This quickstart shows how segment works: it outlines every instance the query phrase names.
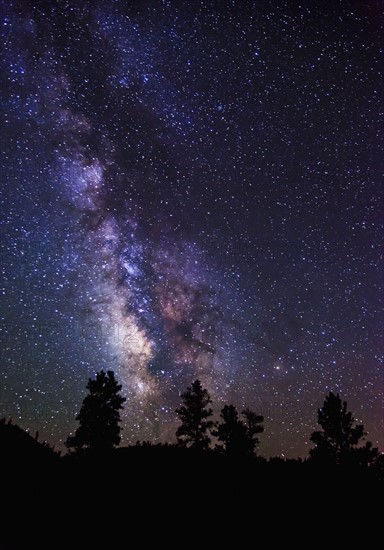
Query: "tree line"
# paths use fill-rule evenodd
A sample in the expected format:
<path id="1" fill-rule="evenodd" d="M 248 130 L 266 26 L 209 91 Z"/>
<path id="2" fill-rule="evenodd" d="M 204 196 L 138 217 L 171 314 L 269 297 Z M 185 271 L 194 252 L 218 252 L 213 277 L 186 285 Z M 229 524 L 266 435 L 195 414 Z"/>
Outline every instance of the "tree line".
<path id="1" fill-rule="evenodd" d="M 239 412 L 234 405 L 226 405 L 221 409 L 219 421 L 214 421 L 211 397 L 199 380 L 195 380 L 181 396 L 182 406 L 174 410 L 181 422 L 176 431 L 177 446 L 204 451 L 212 450 L 236 458 L 256 456 L 259 443 L 258 435 L 264 432 L 263 416 L 247 408 Z M 79 413 L 75 419 L 80 423 L 74 435 L 67 438 L 66 445 L 70 453 L 77 454 L 86 452 L 103 453 L 112 450 L 120 444 L 121 421 L 120 412 L 126 399 L 120 394 L 122 387 L 117 381 L 112 371 L 100 371 L 94 380 L 89 379 L 87 386 L 88 394 L 84 399 Z M 310 451 L 310 459 L 329 465 L 355 465 L 369 467 L 378 459 L 379 453 L 369 440 L 363 444 L 366 433 L 362 424 L 356 425 L 352 413 L 348 411 L 347 402 L 342 400 L 339 395 L 331 392 L 325 397 L 324 406 L 318 410 L 318 420 L 321 430 L 313 432 L 310 439 L 314 446 Z M 213 445 L 213 437 L 218 441 Z"/>

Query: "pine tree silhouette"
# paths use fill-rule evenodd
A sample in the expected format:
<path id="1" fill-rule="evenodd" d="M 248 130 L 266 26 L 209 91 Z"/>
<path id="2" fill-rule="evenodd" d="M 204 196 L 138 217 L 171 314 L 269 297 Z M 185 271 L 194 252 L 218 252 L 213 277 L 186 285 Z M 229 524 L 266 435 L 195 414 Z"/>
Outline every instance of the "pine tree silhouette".
<path id="1" fill-rule="evenodd" d="M 218 440 L 223 443 L 222 449 L 230 456 L 250 456 L 254 455 L 259 441 L 256 435 L 264 431 L 261 423 L 265 419 L 261 416 L 248 409 L 242 412 L 245 421 L 240 419 L 235 406 L 231 405 L 225 405 L 221 412 L 222 422 L 218 425 L 217 429 L 214 433 Z"/>
<path id="2" fill-rule="evenodd" d="M 257 435 L 264 432 L 264 428 L 261 423 L 264 422 L 264 417 L 255 413 L 255 412 L 248 408 L 247 408 L 241 412 L 245 420 L 247 429 L 247 433 L 249 444 L 249 450 L 252 454 L 256 453 L 259 442 Z"/>
<path id="3" fill-rule="evenodd" d="M 326 397 L 322 408 L 318 410 L 318 422 L 323 430 L 313 432 L 310 439 L 316 446 L 310 450 L 310 457 L 324 463 L 341 465 L 356 464 L 367 466 L 371 464 L 376 458 L 378 454 L 378 450 L 372 447 L 372 443 L 368 441 L 363 447 L 358 447 L 359 443 L 364 440 L 364 425 L 354 425 L 355 420 L 352 415 L 348 410 L 346 401 L 342 401 L 338 394 L 330 393 Z"/>
<path id="4" fill-rule="evenodd" d="M 96 374 L 96 380 L 89 379 L 87 386 L 89 393 L 85 398 L 81 407 L 80 413 L 76 417 L 80 424 L 76 431 L 74 436 L 69 436 L 66 442 L 67 448 L 72 449 L 78 452 L 83 449 L 100 452 L 112 449 L 120 443 L 120 428 L 119 423 L 121 420 L 119 411 L 123 408 L 123 403 L 127 400 L 119 394 L 122 386 L 118 384 L 112 371 L 102 371 Z"/>
<path id="5" fill-rule="evenodd" d="M 209 394 L 207 390 L 203 388 L 200 380 L 195 380 L 185 393 L 181 395 L 184 405 L 175 411 L 178 415 L 182 423 L 176 431 L 177 440 L 179 445 L 204 450 L 209 448 L 210 442 L 209 431 L 213 428 L 214 424 L 213 420 L 208 420 L 212 415 L 212 409 L 207 407 L 212 402 Z"/>
<path id="6" fill-rule="evenodd" d="M 225 405 L 221 411 L 222 422 L 218 425 L 217 429 L 214 433 L 218 440 L 223 443 L 223 447 L 219 446 L 217 447 L 223 449 L 227 454 L 233 456 L 247 454 L 247 447 L 248 443 L 247 439 L 246 426 L 239 418 L 238 413 L 235 406 L 231 405 Z"/>

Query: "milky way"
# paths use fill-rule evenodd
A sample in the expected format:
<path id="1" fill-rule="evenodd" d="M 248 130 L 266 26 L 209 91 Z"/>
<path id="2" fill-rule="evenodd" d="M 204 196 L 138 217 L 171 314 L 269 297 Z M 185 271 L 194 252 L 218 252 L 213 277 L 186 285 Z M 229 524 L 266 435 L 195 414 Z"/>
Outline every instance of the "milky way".
<path id="1" fill-rule="evenodd" d="M 266 416 L 261 451 L 267 455 L 305 456 L 316 419 L 316 410 L 330 390 L 340 393 L 369 432 L 369 439 L 383 448 L 383 380 L 380 301 L 382 294 L 380 247 L 382 144 L 380 137 L 380 60 L 382 8 L 376 1 L 322 3 L 213 1 L 184 3 L 151 0 L 144 2 L 2 2 L 1 121 L 2 156 L 1 163 L 1 407 L 0 416 L 10 416 L 23 427 L 38 431 L 59 447 L 76 424 L 74 417 L 84 396 L 87 379 L 101 369 L 113 369 L 127 398 L 123 422 L 123 442 L 173 440 L 180 392 L 198 377 L 211 394 L 216 413 L 225 402 L 252 407 Z"/>

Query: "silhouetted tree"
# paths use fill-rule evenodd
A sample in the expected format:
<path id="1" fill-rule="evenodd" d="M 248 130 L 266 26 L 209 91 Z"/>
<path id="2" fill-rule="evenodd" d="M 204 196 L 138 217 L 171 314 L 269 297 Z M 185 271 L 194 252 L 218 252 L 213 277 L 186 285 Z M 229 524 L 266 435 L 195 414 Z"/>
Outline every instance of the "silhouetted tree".
<path id="1" fill-rule="evenodd" d="M 374 460 L 373 467 L 373 471 L 376 475 L 377 478 L 382 482 L 384 482 L 384 454 L 379 454 L 378 452 L 376 459 Z"/>
<path id="2" fill-rule="evenodd" d="M 67 448 L 77 451 L 84 449 L 95 451 L 103 451 L 112 449 L 120 443 L 120 428 L 119 423 L 121 420 L 119 411 L 124 407 L 122 406 L 126 399 L 119 394 L 122 386 L 118 384 L 112 371 L 102 371 L 96 375 L 96 380 L 89 379 L 87 386 L 89 393 L 84 400 L 80 412 L 75 419 L 81 423 L 74 436 L 69 436 L 66 442 Z"/>
<path id="3" fill-rule="evenodd" d="M 178 415 L 182 423 L 176 431 L 177 441 L 180 446 L 186 446 L 198 449 L 205 450 L 209 448 L 210 442 L 209 432 L 213 428 L 214 423 L 210 418 L 213 412 L 211 408 L 207 408 L 212 401 L 207 390 L 203 388 L 200 380 L 195 380 L 185 393 L 181 395 L 184 405 L 175 411 Z"/>
<path id="4" fill-rule="evenodd" d="M 245 424 L 240 420 L 235 406 L 231 405 L 225 405 L 221 411 L 222 422 L 218 424 L 217 430 L 214 433 L 218 440 L 223 443 L 223 447 L 219 446 L 218 449 L 222 448 L 226 453 L 232 456 L 247 453 L 247 437 Z"/>
<path id="5" fill-rule="evenodd" d="M 353 464 L 368 466 L 375 460 L 378 454 L 378 450 L 372 447 L 372 443 L 368 442 L 362 447 L 358 447 L 359 443 L 364 440 L 364 425 L 354 425 L 355 420 L 352 415 L 347 409 L 347 402 L 340 399 L 339 394 L 330 393 L 326 397 L 322 408 L 318 410 L 318 422 L 324 431 L 317 431 L 313 432 L 310 438 L 315 445 L 310 451 L 310 456 L 314 459 L 330 464 L 340 465 Z"/>
<path id="6" fill-rule="evenodd" d="M 259 444 L 258 434 L 263 433 L 264 429 L 262 422 L 264 421 L 264 417 L 255 413 L 255 412 L 248 408 L 241 412 L 244 417 L 247 429 L 247 435 L 249 443 L 249 448 L 253 455 L 255 453 Z"/>
<path id="7" fill-rule="evenodd" d="M 248 409 L 244 410 L 242 414 L 245 420 L 245 422 L 239 418 L 238 413 L 235 406 L 231 405 L 225 405 L 221 412 L 222 421 L 218 426 L 214 434 L 223 445 L 223 449 L 229 456 L 251 456 L 255 454 L 256 448 L 259 442 L 257 435 L 263 431 L 263 427 L 261 423 L 265 419 L 261 416 Z"/>

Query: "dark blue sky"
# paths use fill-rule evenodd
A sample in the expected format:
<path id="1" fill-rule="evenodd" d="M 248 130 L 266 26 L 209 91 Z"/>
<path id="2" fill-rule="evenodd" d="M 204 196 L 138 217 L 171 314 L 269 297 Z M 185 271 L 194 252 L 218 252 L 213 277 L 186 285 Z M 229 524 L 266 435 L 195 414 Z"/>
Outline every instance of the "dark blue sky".
<path id="1" fill-rule="evenodd" d="M 379 182 L 382 171 L 382 7 L 379 1 L 293 2 L 263 0 L 259 2 L 28 2 L 2 2 L 1 117 L 2 162 L 1 173 L 2 330 L 0 415 L 11 416 L 25 428 L 36 429 L 59 446 L 73 428 L 88 377 L 103 368 L 113 368 L 126 393 L 123 441 L 172 439 L 180 392 L 198 376 L 210 391 L 216 411 L 225 403 L 250 406 L 266 416 L 260 451 L 266 455 L 305 456 L 316 419 L 316 410 L 330 390 L 340 393 L 369 432 L 369 439 L 383 448 L 382 292 L 382 192 Z"/>

